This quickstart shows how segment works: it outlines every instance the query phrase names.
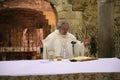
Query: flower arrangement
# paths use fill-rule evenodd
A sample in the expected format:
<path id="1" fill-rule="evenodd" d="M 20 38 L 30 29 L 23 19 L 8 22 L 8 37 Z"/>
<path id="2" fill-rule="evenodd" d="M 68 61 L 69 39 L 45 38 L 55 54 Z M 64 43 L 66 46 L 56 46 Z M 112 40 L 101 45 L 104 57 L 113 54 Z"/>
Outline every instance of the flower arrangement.
<path id="1" fill-rule="evenodd" d="M 96 57 L 97 49 L 97 43 L 95 39 L 95 37 L 91 37 L 90 46 L 90 55 Z"/>

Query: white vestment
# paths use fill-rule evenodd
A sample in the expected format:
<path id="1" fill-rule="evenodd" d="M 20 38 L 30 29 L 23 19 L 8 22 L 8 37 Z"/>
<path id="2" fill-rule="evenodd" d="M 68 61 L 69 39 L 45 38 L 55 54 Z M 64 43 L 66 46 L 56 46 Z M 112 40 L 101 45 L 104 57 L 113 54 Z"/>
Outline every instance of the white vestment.
<path id="1" fill-rule="evenodd" d="M 43 57 L 44 59 L 48 59 L 49 55 L 49 52 L 47 52 L 51 50 L 55 52 L 53 54 L 55 59 L 56 56 L 63 56 L 63 58 L 70 58 L 74 56 L 74 57 L 77 56 L 81 55 L 79 54 L 84 54 L 84 48 L 83 43 L 79 42 L 81 41 L 76 40 L 75 36 L 68 32 L 66 35 L 61 35 L 59 32 L 59 30 L 55 30 L 54 32 L 47 36 L 48 37 L 44 40 L 43 41 Z M 73 41 L 77 42 L 76 43 L 75 45 L 74 43 L 74 55 L 73 54 L 73 47 L 71 43 Z"/>

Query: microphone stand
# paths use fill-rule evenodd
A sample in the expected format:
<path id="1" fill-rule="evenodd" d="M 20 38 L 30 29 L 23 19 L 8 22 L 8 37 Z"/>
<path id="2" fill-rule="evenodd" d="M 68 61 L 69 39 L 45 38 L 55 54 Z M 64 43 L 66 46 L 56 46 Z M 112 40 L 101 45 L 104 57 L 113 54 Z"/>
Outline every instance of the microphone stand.
<path id="1" fill-rule="evenodd" d="M 75 41 L 71 41 L 72 46 L 73 56 L 75 55 L 74 52 L 74 44 L 76 44 L 76 42 Z"/>

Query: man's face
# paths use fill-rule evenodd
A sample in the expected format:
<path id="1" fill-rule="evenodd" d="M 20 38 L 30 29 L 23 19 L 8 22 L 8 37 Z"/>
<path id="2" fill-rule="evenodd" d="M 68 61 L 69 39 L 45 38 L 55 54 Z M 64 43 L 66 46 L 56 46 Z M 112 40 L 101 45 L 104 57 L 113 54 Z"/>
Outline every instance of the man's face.
<path id="1" fill-rule="evenodd" d="M 68 31 L 69 27 L 69 25 L 67 24 L 66 24 L 62 25 L 62 26 L 59 30 L 62 35 L 66 35 Z"/>

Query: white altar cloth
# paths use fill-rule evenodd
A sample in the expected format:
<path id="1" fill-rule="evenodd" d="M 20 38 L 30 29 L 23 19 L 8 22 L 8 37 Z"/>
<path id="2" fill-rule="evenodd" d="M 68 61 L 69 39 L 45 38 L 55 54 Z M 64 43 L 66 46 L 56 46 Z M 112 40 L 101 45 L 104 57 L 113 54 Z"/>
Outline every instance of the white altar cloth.
<path id="1" fill-rule="evenodd" d="M 56 61 L 56 60 L 52 62 L 53 61 L 43 60 L 26 60 L 10 61 L 0 61 L 0 76 L 22 76 L 39 75 L 49 75 L 66 74 L 83 73 L 118 73 L 116 72 L 120 73 L 120 59 L 116 58 L 99 58 L 98 60 L 94 60 L 81 62 L 70 62 L 69 60 L 65 59 L 64 59 L 61 61 Z"/>

